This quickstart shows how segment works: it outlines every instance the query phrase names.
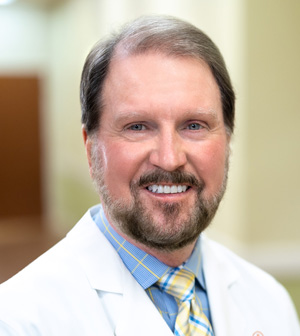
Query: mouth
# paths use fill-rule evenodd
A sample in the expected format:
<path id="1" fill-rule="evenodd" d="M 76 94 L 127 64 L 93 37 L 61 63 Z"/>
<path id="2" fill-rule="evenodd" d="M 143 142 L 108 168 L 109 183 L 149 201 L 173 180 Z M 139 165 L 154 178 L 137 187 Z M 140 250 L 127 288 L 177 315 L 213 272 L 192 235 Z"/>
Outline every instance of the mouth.
<path id="1" fill-rule="evenodd" d="M 176 194 L 186 192 L 190 187 L 186 185 L 161 185 L 153 184 L 155 185 L 150 185 L 146 187 L 147 190 L 153 193 L 160 194 Z"/>

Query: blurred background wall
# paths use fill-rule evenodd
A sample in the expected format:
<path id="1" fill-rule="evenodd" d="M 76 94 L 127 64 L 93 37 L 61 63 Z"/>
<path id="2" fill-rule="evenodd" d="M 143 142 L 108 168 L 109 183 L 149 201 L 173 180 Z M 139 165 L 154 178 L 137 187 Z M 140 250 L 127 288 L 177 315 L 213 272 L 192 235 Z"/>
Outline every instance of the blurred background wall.
<path id="1" fill-rule="evenodd" d="M 237 95 L 237 112 L 236 129 L 232 144 L 232 153 L 229 186 L 220 210 L 207 234 L 272 274 L 284 284 L 290 292 L 300 313 L 300 198 L 299 193 L 300 149 L 300 86 L 299 82 L 300 70 L 300 2 L 296 0 L 167 0 L 162 1 L 130 0 L 17 0 L 12 4 L 0 7 L 0 77 L 36 77 L 39 83 L 39 125 L 42 213 L 20 216 L 0 216 L 0 281 L 6 278 L 65 234 L 90 206 L 98 202 L 89 177 L 81 135 L 79 92 L 80 76 L 85 57 L 96 41 L 129 20 L 144 14 L 170 14 L 189 21 L 205 31 L 219 47 L 228 66 Z M 19 138 L 11 129 L 12 137 Z M 2 167 L 6 164 L 0 157 Z M 20 120 L 16 114 L 15 123 Z"/>

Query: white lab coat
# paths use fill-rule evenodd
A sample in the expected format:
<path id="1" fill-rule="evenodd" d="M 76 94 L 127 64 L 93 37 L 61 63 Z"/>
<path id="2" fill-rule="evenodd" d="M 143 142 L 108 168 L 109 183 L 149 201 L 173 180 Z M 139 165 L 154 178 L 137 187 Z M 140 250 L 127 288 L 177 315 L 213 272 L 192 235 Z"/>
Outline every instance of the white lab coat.
<path id="1" fill-rule="evenodd" d="M 173 335 L 156 308 L 143 290 L 124 265 L 116 252 L 97 227 L 91 217 L 91 212 L 98 211 L 95 206 L 84 216 L 63 240 L 11 279 L 0 286 L 0 336 L 36 336 L 40 335 L 63 336 L 168 336 Z M 253 336 L 257 330 L 265 336 L 300 336 L 299 322 L 286 291 L 271 277 L 241 259 L 223 247 L 201 236 L 202 242 L 203 264 L 215 336 Z"/>

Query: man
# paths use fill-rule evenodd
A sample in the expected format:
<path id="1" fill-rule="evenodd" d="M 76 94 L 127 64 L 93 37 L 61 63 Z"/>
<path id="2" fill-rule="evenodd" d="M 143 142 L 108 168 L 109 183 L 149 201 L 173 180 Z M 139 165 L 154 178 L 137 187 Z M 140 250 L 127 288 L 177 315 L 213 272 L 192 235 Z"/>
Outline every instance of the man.
<path id="1" fill-rule="evenodd" d="M 0 290 L 0 335 L 173 335 L 200 335 L 235 336 L 250 335 L 293 336 L 300 335 L 299 324 L 291 302 L 284 289 L 271 277 L 201 235 L 213 218 L 226 188 L 230 140 L 234 125 L 234 94 L 224 62 L 217 48 L 205 34 L 189 24 L 170 17 L 144 17 L 126 26 L 120 33 L 97 45 L 88 56 L 82 75 L 81 91 L 83 134 L 91 175 L 98 191 L 102 205 L 90 209 L 64 240 L 3 285 Z"/>

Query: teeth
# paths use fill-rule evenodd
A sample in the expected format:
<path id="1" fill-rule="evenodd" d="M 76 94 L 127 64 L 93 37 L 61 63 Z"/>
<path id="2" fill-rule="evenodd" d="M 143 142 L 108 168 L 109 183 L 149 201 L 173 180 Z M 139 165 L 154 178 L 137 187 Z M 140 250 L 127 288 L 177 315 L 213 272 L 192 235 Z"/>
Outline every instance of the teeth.
<path id="1" fill-rule="evenodd" d="M 177 193 L 181 193 L 186 191 L 187 190 L 187 186 L 183 185 L 177 185 L 179 186 L 174 185 L 170 186 L 156 185 L 150 185 L 147 189 L 152 192 L 161 194 L 162 193 L 168 194 L 173 193 L 171 194 Z"/>
<path id="2" fill-rule="evenodd" d="M 173 193 L 177 193 L 178 188 L 179 187 L 173 186 L 170 188 L 170 192 Z"/>
<path id="3" fill-rule="evenodd" d="M 171 187 L 169 186 L 164 186 L 164 193 L 170 193 L 171 191 Z"/>

